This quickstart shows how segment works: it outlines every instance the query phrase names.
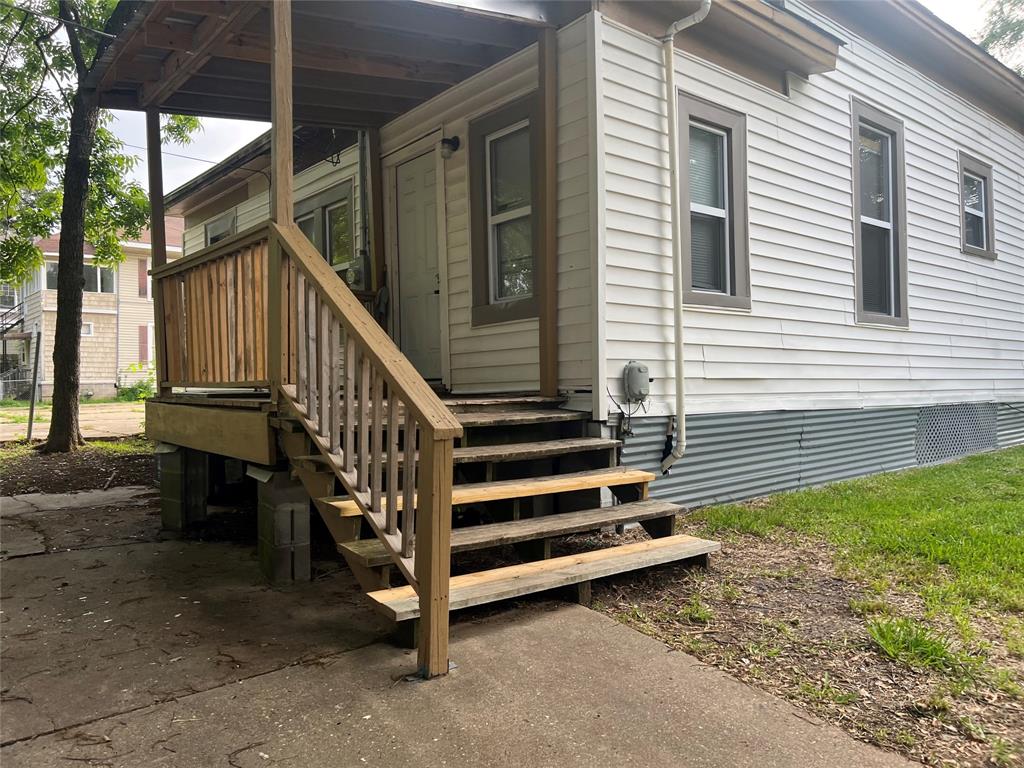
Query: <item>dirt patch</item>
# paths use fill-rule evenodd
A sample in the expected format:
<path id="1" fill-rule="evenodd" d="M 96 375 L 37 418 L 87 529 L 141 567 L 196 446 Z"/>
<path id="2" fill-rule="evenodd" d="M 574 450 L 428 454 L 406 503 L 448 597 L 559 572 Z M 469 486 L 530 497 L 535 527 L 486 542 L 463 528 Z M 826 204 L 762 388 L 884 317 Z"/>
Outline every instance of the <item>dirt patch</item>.
<path id="1" fill-rule="evenodd" d="M 30 493 L 59 493 L 133 485 L 155 485 L 157 481 L 156 460 L 149 443 L 136 439 L 105 443 L 103 448 L 90 446 L 69 454 L 41 454 L 31 449 L 19 450 L 4 448 L 7 453 L 0 464 L 0 497 Z"/>
<path id="2" fill-rule="evenodd" d="M 1019 625 L 1019 616 L 977 615 L 966 627 L 928 614 L 919 597 L 841 578 L 834 566 L 833 552 L 824 543 L 787 536 L 769 539 L 738 534 L 723 543 L 723 551 L 713 556 L 710 571 L 675 565 L 606 581 L 594 587 L 595 607 L 642 632 L 728 672 L 743 681 L 790 700 L 857 737 L 931 765 L 1010 767 L 1024 765 L 1024 660 L 1008 652 L 1013 643 L 1007 633 Z M 908 617 L 929 625 L 965 658 L 978 659 L 980 667 L 966 674 L 914 668 L 883 655 L 867 630 L 869 619 L 890 616 Z"/>

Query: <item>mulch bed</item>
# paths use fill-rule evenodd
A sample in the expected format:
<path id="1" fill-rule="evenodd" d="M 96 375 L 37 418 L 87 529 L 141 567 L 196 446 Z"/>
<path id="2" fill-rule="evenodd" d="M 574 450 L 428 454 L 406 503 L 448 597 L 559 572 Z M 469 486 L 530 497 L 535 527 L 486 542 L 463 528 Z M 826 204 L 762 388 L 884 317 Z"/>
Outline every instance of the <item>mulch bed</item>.
<path id="1" fill-rule="evenodd" d="M 6 460 L 0 473 L 0 497 L 31 493 L 60 493 L 134 485 L 155 485 L 157 481 L 156 460 L 152 452 L 122 454 L 86 448 L 69 454 L 41 454 L 36 451 Z"/>
<path id="2" fill-rule="evenodd" d="M 924 620 L 954 638 L 956 629 L 933 616 L 925 618 L 925 607 L 919 597 L 904 592 L 878 591 L 836 574 L 830 547 L 818 541 L 738 535 L 723 543 L 723 551 L 713 556 L 709 571 L 675 565 L 604 581 L 594 586 L 594 607 L 677 650 L 686 651 L 752 685 L 788 699 L 859 738 L 928 764 L 946 766 L 1024 766 L 1024 700 L 984 682 L 962 690 L 940 672 L 911 668 L 881 655 L 868 634 L 863 606 L 882 604 L 892 613 Z M 987 646 L 989 667 L 1003 669 L 1019 681 L 1024 680 L 1024 660 L 1007 654 L 1002 616 L 977 616 L 971 620 L 979 642 Z"/>

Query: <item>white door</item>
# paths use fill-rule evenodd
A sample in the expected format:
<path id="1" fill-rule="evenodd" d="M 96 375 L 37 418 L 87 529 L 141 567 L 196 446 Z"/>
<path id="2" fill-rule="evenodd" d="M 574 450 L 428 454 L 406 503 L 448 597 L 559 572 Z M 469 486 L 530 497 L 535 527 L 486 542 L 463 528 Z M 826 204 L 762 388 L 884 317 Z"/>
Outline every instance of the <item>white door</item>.
<path id="1" fill-rule="evenodd" d="M 441 379 L 440 324 L 440 286 L 437 244 L 436 171 L 434 154 L 430 152 L 397 166 L 397 209 L 398 216 L 397 271 L 400 347 L 425 379 Z"/>

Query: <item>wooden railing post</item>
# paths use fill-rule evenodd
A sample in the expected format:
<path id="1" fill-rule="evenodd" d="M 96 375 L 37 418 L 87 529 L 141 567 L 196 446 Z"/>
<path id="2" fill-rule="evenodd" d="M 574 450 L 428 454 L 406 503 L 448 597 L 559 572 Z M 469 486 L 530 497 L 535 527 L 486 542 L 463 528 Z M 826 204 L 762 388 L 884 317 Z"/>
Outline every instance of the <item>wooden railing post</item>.
<path id="1" fill-rule="evenodd" d="M 282 302 L 282 247 L 279 239 L 274 232 L 271 232 L 268 244 L 267 301 L 267 349 L 266 368 L 271 401 L 276 403 L 283 378 L 282 354 L 283 336 L 287 331 L 288 324 L 282 322 L 283 315 Z"/>
<path id="2" fill-rule="evenodd" d="M 448 673 L 449 607 L 450 557 L 453 439 L 436 439 L 432 429 L 424 427 L 421 431 L 419 450 L 419 476 L 416 507 L 415 562 L 420 608 L 420 635 L 418 647 L 418 667 L 421 675 L 427 679 Z"/>

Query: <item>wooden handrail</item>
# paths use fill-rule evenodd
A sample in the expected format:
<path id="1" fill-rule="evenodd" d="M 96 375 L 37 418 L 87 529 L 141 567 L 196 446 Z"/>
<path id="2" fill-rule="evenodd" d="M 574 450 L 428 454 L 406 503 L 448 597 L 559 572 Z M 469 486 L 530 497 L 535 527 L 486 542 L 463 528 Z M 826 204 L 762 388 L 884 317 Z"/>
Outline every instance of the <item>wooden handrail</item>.
<path id="1" fill-rule="evenodd" d="M 238 250 L 243 247 L 262 240 L 267 240 L 269 236 L 268 222 L 265 221 L 206 247 L 194 253 L 151 270 L 150 274 L 155 279 L 191 269 L 207 261 L 218 258 Z"/>
<path id="2" fill-rule="evenodd" d="M 309 280 L 320 288 L 323 298 L 333 311 L 346 319 L 348 331 L 356 337 L 365 354 L 370 357 L 389 385 L 401 393 L 402 400 L 423 425 L 429 426 L 436 440 L 462 437 L 463 431 L 461 424 L 381 327 L 366 311 L 361 302 L 336 274 L 296 225 L 271 223 L 271 228 L 284 249 Z"/>

